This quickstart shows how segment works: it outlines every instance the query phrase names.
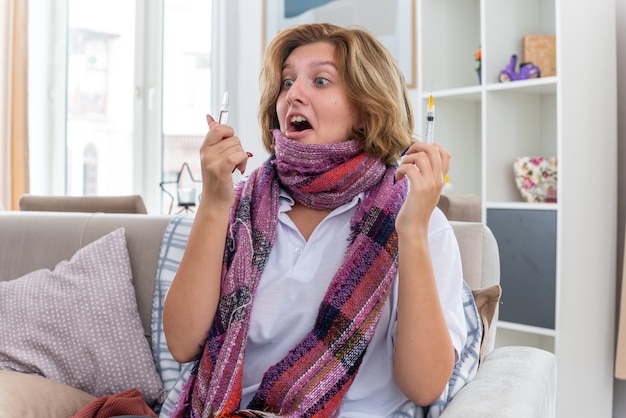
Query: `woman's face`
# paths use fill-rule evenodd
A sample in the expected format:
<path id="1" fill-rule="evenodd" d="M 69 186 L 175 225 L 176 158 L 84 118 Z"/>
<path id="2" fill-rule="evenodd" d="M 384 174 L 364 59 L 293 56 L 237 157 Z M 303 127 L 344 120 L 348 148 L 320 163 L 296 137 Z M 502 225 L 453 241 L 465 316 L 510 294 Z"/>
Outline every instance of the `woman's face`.
<path id="1" fill-rule="evenodd" d="M 359 118 L 356 109 L 347 97 L 345 89 L 341 82 L 334 55 L 334 46 L 326 42 L 317 42 L 301 46 L 293 50 L 286 60 L 282 72 L 282 86 L 276 105 L 276 109 L 282 133 L 288 138 L 304 143 L 318 144 L 323 143 L 335 143 L 353 139 L 352 128 L 357 125 Z"/>

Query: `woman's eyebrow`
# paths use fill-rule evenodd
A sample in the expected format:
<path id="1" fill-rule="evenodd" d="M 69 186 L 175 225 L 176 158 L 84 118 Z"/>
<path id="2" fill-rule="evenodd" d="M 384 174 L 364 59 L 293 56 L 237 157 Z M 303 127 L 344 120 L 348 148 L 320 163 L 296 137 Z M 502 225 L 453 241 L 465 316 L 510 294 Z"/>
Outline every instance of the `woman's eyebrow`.
<path id="1" fill-rule="evenodd" d="M 319 67 L 330 66 L 334 68 L 336 68 L 337 67 L 335 63 L 332 61 L 318 61 L 320 62 L 316 62 L 312 63 L 312 66 L 315 67 Z"/>
<path id="2" fill-rule="evenodd" d="M 314 68 L 325 67 L 329 66 L 335 69 L 337 69 L 337 65 L 332 61 L 314 61 L 310 63 L 307 66 Z M 293 64 L 285 63 L 283 66 L 283 70 L 293 68 L 294 66 Z"/>

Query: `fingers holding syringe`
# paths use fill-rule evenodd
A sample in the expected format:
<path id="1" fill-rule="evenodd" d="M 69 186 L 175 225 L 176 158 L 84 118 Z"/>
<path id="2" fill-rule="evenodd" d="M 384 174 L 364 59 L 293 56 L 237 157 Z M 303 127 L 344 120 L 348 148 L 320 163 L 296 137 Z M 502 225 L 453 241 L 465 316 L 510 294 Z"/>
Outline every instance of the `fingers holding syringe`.
<path id="1" fill-rule="evenodd" d="M 233 135 L 232 127 L 226 125 L 214 125 L 207 133 L 199 150 L 202 179 L 202 197 L 199 209 L 208 207 L 202 203 L 209 202 L 208 208 L 228 210 L 232 204 L 234 199 L 233 178 L 232 173 L 236 169 L 244 170 L 248 156 L 241 146 L 240 139 Z"/>
<path id="2" fill-rule="evenodd" d="M 217 205 L 223 204 L 224 207 L 231 207 L 233 196 L 233 179 L 232 174 L 237 168 L 241 171 L 245 171 L 248 154 L 244 151 L 239 138 L 235 136 L 231 126 L 214 124 L 208 131 L 200 148 L 200 163 L 202 171 L 202 195 L 208 197 L 212 204 Z"/>
<path id="3" fill-rule="evenodd" d="M 433 143 L 432 145 L 439 150 L 439 154 L 441 161 L 442 172 L 444 176 L 445 177 L 448 173 L 450 165 L 451 156 L 450 152 L 441 145 L 437 143 Z"/>
<path id="4" fill-rule="evenodd" d="M 419 142 L 415 142 L 407 151 L 401 161 L 396 173 L 397 179 L 408 178 L 410 186 L 410 190 L 416 194 L 421 196 L 420 200 L 426 204 L 426 212 L 430 214 L 430 206 L 434 207 L 438 200 L 439 196 L 449 164 L 449 155 L 446 150 L 437 145 L 429 145 Z"/>
<path id="5" fill-rule="evenodd" d="M 239 138 L 235 136 L 233 128 L 229 125 L 223 124 L 219 124 L 213 120 L 211 116 L 207 114 L 207 121 L 210 128 L 205 137 L 200 149 L 201 161 L 203 169 L 203 176 L 205 171 L 212 176 L 224 176 L 233 172 L 236 168 L 243 174 L 245 171 L 247 159 L 253 155 L 245 151 Z"/>
<path id="6" fill-rule="evenodd" d="M 414 164 L 421 170 L 431 168 L 434 176 L 441 174 L 441 179 L 442 183 L 449 170 L 451 155 L 444 147 L 436 143 L 429 145 L 419 141 L 412 144 L 405 152 L 401 160 L 400 168 L 407 169 L 401 165 Z M 402 178 L 407 170 L 399 170 L 398 179 Z M 424 164 L 424 160 L 419 164 L 417 160 L 426 158 L 428 165 Z"/>

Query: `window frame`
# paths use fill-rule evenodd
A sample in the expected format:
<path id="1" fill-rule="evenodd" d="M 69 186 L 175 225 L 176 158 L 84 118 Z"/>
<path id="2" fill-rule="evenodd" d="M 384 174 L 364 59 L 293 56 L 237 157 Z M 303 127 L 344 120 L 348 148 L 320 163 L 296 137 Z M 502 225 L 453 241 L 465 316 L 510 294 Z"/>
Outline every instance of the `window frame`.
<path id="1" fill-rule="evenodd" d="M 29 82 L 43 87 L 29 93 L 29 108 L 31 132 L 30 140 L 31 180 L 31 194 L 68 195 L 68 175 L 66 153 L 66 129 L 67 107 L 66 101 L 67 65 L 68 0 L 52 0 L 44 5 L 48 12 L 39 13 L 38 25 L 30 25 L 29 40 L 32 49 L 31 56 L 37 51 L 46 51 L 37 55 L 36 64 L 29 71 Z M 149 213 L 162 213 L 164 197 L 159 185 L 163 177 L 163 132 L 162 127 L 163 111 L 162 100 L 163 66 L 164 0 L 136 0 L 136 17 L 134 77 L 134 98 L 133 168 L 132 191 L 142 196 Z M 218 66 L 212 70 L 212 86 L 220 86 L 215 82 L 224 78 L 224 70 Z M 224 36 L 215 26 L 218 12 L 214 12 L 212 22 L 213 44 L 218 44 L 216 36 Z M 211 60 L 217 63 L 216 56 L 222 48 L 213 48 Z M 214 88 L 211 92 L 211 103 L 219 102 Z M 220 10 L 218 2 L 212 2 L 214 10 Z"/>

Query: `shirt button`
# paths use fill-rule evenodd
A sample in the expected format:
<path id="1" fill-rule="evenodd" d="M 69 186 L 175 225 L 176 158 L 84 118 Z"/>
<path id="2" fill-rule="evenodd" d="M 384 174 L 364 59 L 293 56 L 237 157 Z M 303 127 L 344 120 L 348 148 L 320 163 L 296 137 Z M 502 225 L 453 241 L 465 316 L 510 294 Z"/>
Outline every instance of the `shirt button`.
<path id="1" fill-rule="evenodd" d="M 302 251 L 302 248 L 299 248 L 299 247 L 295 249 L 295 253 L 298 255 L 301 255 Z"/>

